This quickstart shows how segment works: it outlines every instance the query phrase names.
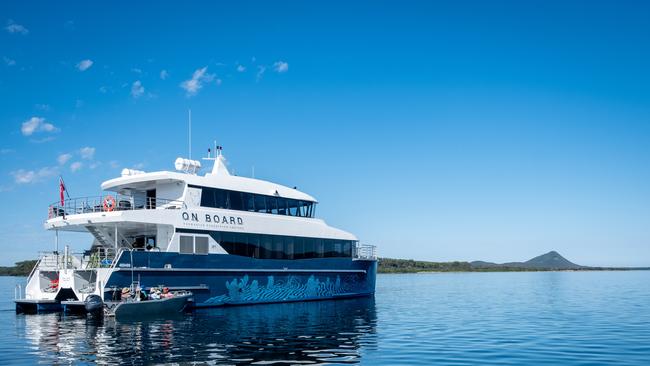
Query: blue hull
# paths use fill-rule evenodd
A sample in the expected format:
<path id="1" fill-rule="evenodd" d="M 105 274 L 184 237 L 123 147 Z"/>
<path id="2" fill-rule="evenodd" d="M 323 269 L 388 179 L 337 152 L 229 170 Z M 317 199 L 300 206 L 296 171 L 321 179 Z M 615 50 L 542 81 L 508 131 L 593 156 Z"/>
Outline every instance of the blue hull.
<path id="1" fill-rule="evenodd" d="M 104 299 L 112 299 L 113 291 L 130 285 L 133 280 L 139 281 L 143 288 L 162 285 L 175 289 L 186 289 L 194 292 L 194 307 L 203 307 L 296 301 L 304 301 L 374 295 L 377 265 L 377 261 L 353 260 L 349 258 L 323 258 L 292 260 L 257 259 L 239 256 L 221 254 L 199 255 L 151 252 L 125 252 L 119 260 L 116 270 L 110 277 L 105 286 Z"/>

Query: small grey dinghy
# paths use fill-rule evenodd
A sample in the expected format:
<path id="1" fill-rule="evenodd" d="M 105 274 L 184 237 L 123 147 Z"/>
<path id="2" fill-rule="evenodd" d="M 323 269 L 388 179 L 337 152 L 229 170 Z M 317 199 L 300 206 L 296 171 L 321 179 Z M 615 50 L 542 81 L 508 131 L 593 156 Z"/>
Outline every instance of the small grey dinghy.
<path id="1" fill-rule="evenodd" d="M 121 302 L 107 303 L 106 311 L 107 315 L 120 319 L 156 318 L 179 314 L 185 309 L 192 298 L 192 293 L 187 292 L 175 293 L 174 297 L 154 300 L 132 301 L 130 300 Z"/>

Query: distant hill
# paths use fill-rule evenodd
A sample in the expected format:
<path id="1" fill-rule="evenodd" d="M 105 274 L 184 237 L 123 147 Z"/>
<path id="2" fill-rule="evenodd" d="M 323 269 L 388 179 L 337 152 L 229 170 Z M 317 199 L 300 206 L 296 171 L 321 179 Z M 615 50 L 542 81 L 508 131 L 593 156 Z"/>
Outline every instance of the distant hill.
<path id="1" fill-rule="evenodd" d="M 533 258 L 525 262 L 509 262 L 500 264 L 482 261 L 476 261 L 470 262 L 471 266 L 475 268 L 488 268 L 503 267 L 529 269 L 555 270 L 585 269 L 586 267 L 571 262 L 555 251 L 551 251 L 547 253 Z"/>
<path id="2" fill-rule="evenodd" d="M 565 270 L 608 270 L 617 269 L 626 270 L 643 268 L 623 268 L 591 267 L 583 266 L 573 263 L 565 258 L 555 251 L 552 251 L 523 262 L 495 263 L 483 261 L 463 262 L 465 261 L 445 262 L 439 262 L 419 261 L 407 259 L 380 258 L 379 263 L 378 272 L 383 273 L 405 273 L 428 272 L 492 272 L 515 271 L 542 271 Z"/>

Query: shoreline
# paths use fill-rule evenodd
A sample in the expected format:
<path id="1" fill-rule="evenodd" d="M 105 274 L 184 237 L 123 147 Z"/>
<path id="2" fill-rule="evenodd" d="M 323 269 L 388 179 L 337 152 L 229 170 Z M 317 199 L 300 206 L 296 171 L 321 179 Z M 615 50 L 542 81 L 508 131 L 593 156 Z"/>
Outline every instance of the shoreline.
<path id="1" fill-rule="evenodd" d="M 406 259 L 379 258 L 377 274 L 384 274 L 429 273 L 475 273 L 498 272 L 576 272 L 599 271 L 639 271 L 650 270 L 650 267 L 595 267 L 579 266 L 575 268 L 536 268 L 532 267 L 494 266 L 477 266 L 473 265 L 469 262 L 436 262 L 418 261 Z M 28 276 L 37 261 L 35 260 L 27 260 L 18 262 L 13 266 L 0 266 L 0 276 L 24 277 Z"/>
<path id="2" fill-rule="evenodd" d="M 510 272 L 514 273 L 529 272 L 609 272 L 640 271 L 650 271 L 650 267 L 633 267 L 629 268 L 605 268 L 583 269 L 529 269 L 531 270 L 523 269 L 501 270 L 477 270 L 455 271 L 382 271 L 378 271 L 378 274 L 420 274 L 443 273 L 506 273 Z"/>

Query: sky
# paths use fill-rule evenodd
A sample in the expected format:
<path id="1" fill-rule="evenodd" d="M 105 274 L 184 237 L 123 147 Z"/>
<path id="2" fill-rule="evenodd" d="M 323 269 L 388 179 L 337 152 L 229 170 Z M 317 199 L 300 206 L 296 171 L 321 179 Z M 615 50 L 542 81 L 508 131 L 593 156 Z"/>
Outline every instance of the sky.
<path id="1" fill-rule="evenodd" d="M 350 1 L 126 2 L 60 2 L 0 1 L 0 231 L 3 265 L 30 258 L 54 247 L 54 234 L 43 229 L 49 204 L 58 200 L 58 176 L 64 177 L 71 197 L 99 196 L 101 182 L 118 176 L 124 167 L 149 171 L 172 170 L 175 157 L 189 156 L 187 114 L 192 111 L 192 158 L 202 157 L 215 140 L 223 147 L 231 172 L 297 187 L 319 199 L 317 215 L 331 225 L 354 233 L 364 243 L 377 245 L 379 256 L 439 261 L 462 260 L 521 261 L 552 250 L 581 265 L 650 267 L 650 4 L 638 1 L 560 1 Z M 78 251 L 90 246 L 91 234 L 61 234 L 61 241 Z"/>

